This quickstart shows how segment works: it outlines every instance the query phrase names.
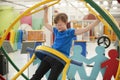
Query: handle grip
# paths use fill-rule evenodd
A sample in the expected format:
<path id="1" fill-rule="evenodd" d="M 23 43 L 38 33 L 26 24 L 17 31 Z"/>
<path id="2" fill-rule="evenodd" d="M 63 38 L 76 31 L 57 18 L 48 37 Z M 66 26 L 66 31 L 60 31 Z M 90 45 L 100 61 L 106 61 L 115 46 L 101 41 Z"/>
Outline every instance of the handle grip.
<path id="1" fill-rule="evenodd" d="M 71 63 L 76 65 L 81 66 L 83 65 L 83 63 L 73 60 L 71 60 Z"/>

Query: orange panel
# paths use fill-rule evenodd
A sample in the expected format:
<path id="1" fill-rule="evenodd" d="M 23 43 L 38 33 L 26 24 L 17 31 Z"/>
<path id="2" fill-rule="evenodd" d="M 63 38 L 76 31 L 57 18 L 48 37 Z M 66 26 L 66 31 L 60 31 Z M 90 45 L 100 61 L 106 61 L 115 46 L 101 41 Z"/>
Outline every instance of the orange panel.
<path id="1" fill-rule="evenodd" d="M 32 31 L 28 31 L 28 36 L 27 40 L 30 41 L 34 41 L 41 42 L 45 41 L 45 35 L 43 31 L 39 30 L 30 30 Z"/>
<path id="2" fill-rule="evenodd" d="M 115 41 L 116 39 L 116 35 L 110 27 L 106 26 L 104 26 L 104 34 L 108 36 L 112 41 Z"/>

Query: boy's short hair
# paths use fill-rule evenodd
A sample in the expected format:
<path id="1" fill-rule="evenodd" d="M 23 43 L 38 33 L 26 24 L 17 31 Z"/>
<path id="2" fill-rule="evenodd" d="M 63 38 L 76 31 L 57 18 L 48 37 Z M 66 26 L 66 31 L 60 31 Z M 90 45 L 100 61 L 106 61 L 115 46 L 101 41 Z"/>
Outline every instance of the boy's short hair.
<path id="1" fill-rule="evenodd" d="M 54 19 L 54 23 L 57 24 L 59 20 L 63 21 L 65 23 L 69 22 L 68 21 L 68 16 L 64 13 L 60 13 L 56 15 Z"/>

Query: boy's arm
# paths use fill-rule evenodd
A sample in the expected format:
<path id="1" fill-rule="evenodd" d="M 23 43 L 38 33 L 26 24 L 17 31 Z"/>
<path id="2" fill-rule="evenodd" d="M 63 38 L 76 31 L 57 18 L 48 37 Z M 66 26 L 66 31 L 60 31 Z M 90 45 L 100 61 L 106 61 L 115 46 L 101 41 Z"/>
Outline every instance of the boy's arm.
<path id="1" fill-rule="evenodd" d="M 44 6 L 44 26 L 49 30 L 52 32 L 53 32 L 53 31 L 52 24 L 51 26 L 48 22 L 48 7 L 46 6 Z"/>
<path id="2" fill-rule="evenodd" d="M 75 29 L 75 35 L 79 35 L 88 31 L 94 27 L 99 24 L 100 21 L 98 19 L 96 20 L 85 28 L 79 29 Z"/>

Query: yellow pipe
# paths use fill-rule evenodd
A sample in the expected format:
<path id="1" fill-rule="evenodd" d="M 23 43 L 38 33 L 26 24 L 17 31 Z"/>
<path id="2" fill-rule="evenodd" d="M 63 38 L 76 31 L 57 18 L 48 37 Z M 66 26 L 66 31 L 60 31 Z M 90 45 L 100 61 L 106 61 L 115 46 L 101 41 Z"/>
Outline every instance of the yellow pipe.
<path id="1" fill-rule="evenodd" d="M 37 45 L 36 50 L 43 50 L 49 52 L 54 55 L 60 58 L 64 61 L 66 62 L 65 68 L 64 68 L 63 73 L 64 77 L 63 75 L 63 80 L 67 79 L 66 78 L 66 73 L 68 68 L 70 64 L 70 62 L 71 60 L 65 56 L 65 55 L 58 51 L 49 47 L 45 46 L 38 46 Z M 35 55 L 33 55 L 32 59 L 17 73 L 12 79 L 13 80 L 17 80 L 15 79 L 19 77 L 18 76 L 22 74 L 22 71 L 23 73 L 25 69 L 32 63 L 34 58 L 35 58 Z"/>
<path id="2" fill-rule="evenodd" d="M 62 80 L 66 80 L 66 74 L 70 64 L 70 62 L 67 62 L 63 70 L 62 75 Z"/>
<path id="3" fill-rule="evenodd" d="M 119 64 L 116 76 L 115 75 L 115 80 L 120 80 L 120 62 L 119 60 Z"/>
<path id="4" fill-rule="evenodd" d="M 24 16 L 24 15 L 28 13 L 32 10 L 38 7 L 43 4 L 53 1 L 55 0 L 46 0 L 44 1 L 39 3 L 28 9 L 17 18 L 10 26 L 7 30 L 6 32 L 3 36 L 0 42 L 0 48 L 2 44 L 8 33 L 13 27 L 15 24 L 16 23 L 18 23 L 16 22 Z M 23 71 L 34 61 L 35 55 L 33 55 L 33 56 L 29 62 L 15 75 L 12 79 L 12 80 L 16 80 L 17 77 L 21 74 L 22 74 Z"/>
<path id="5" fill-rule="evenodd" d="M 90 5 L 88 5 L 85 1 L 85 6 L 88 8 L 91 13 L 92 13 L 97 17 L 98 17 L 99 20 L 106 26 L 110 26 L 103 18 L 102 20 L 102 16 L 101 18 L 97 13 L 98 12 L 96 12 L 92 9 Z"/>
<path id="6" fill-rule="evenodd" d="M 0 46 L 1 48 L 2 44 L 4 41 L 6 37 L 10 31 L 19 20 L 26 14 L 27 14 L 34 9 L 40 6 L 41 5 L 46 4 L 46 3 L 54 1 L 55 0 L 45 0 L 41 2 L 28 9 L 15 19 L 15 20 L 8 28 L 5 33 L 0 40 Z"/>
<path id="7" fill-rule="evenodd" d="M 63 74 L 62 80 L 66 80 L 66 73 L 69 67 L 70 63 L 71 60 L 65 56 L 65 55 L 58 51 L 49 47 L 45 46 L 39 46 L 35 49 L 38 50 L 43 50 L 49 52 L 54 55 L 60 58 L 64 61 L 66 62 L 66 64 L 63 70 L 62 76 Z"/>
<path id="8" fill-rule="evenodd" d="M 115 77 L 115 80 L 120 80 L 120 61 L 119 61 L 119 66 L 118 67 L 117 73 Z M 120 46 L 120 41 L 119 41 L 119 46 Z M 119 60 L 120 60 L 120 59 Z"/>
<path id="9" fill-rule="evenodd" d="M 16 80 L 19 76 L 20 75 L 23 73 L 23 70 L 24 72 L 26 68 L 30 66 L 29 65 L 33 62 L 35 58 L 35 54 L 34 53 L 32 57 L 25 66 L 14 76 L 11 80 Z"/>
<path id="10" fill-rule="evenodd" d="M 92 7 L 85 2 L 86 7 L 89 9 L 89 11 L 91 11 L 91 13 L 93 13 L 94 15 L 96 15 L 101 22 L 106 26 L 111 26 L 103 19 L 97 13 L 97 12 L 94 11 L 91 7 Z M 106 9 L 102 8 L 104 11 L 112 20 L 118 26 L 119 26 L 118 24 L 114 18 Z M 118 28 L 119 28 L 119 27 Z"/>
<path id="11" fill-rule="evenodd" d="M 104 11 L 112 20 L 117 26 L 119 29 L 119 26 L 117 22 L 113 16 L 104 8 L 102 8 Z"/>
<path id="12" fill-rule="evenodd" d="M 60 58 L 67 63 L 68 62 L 71 60 L 65 56 L 65 55 L 58 51 L 49 47 L 45 46 L 38 46 L 37 45 L 36 50 L 43 50 L 49 52 L 54 55 Z"/>
<path id="13" fill-rule="evenodd" d="M 41 8 L 39 9 L 34 11 L 28 14 L 25 15 L 28 16 L 38 12 L 44 9 L 45 8 Z M 56 1 L 54 1 L 54 3 L 48 5 L 48 7 L 52 6 L 58 3 L 60 0 Z"/>
<path id="14" fill-rule="evenodd" d="M 99 18 L 97 19 L 100 19 L 103 23 L 104 25 L 109 26 L 110 26 L 106 21 L 99 17 L 95 11 L 93 11 L 91 7 L 86 4 L 86 7 L 94 14 Z M 112 19 L 115 24 L 117 24 L 118 27 L 118 24 L 114 18 L 108 11 L 103 8 L 101 8 L 105 11 L 103 12 L 106 12 L 108 16 Z M 116 80 L 120 80 L 120 62 L 119 60 L 119 64 L 117 72 L 115 79 Z M 119 44 L 120 46 L 120 42 L 119 40 Z"/>
<path id="15" fill-rule="evenodd" d="M 98 18 L 99 19 L 103 22 L 104 25 L 109 26 L 110 26 L 107 22 L 97 15 L 97 13 L 93 10 L 92 9 L 87 3 L 85 4 L 87 8 L 91 11 L 91 13 L 95 14 Z M 119 65 L 115 79 L 116 80 L 120 80 L 120 63 L 119 61 Z M 112 15 L 111 14 L 110 15 L 108 11 L 102 8 L 104 11 L 105 12 L 106 12 L 109 17 L 113 20 L 113 23 L 114 21 L 117 25 L 118 27 L 118 24 Z M 119 44 L 120 46 L 120 42 L 119 40 Z"/>

